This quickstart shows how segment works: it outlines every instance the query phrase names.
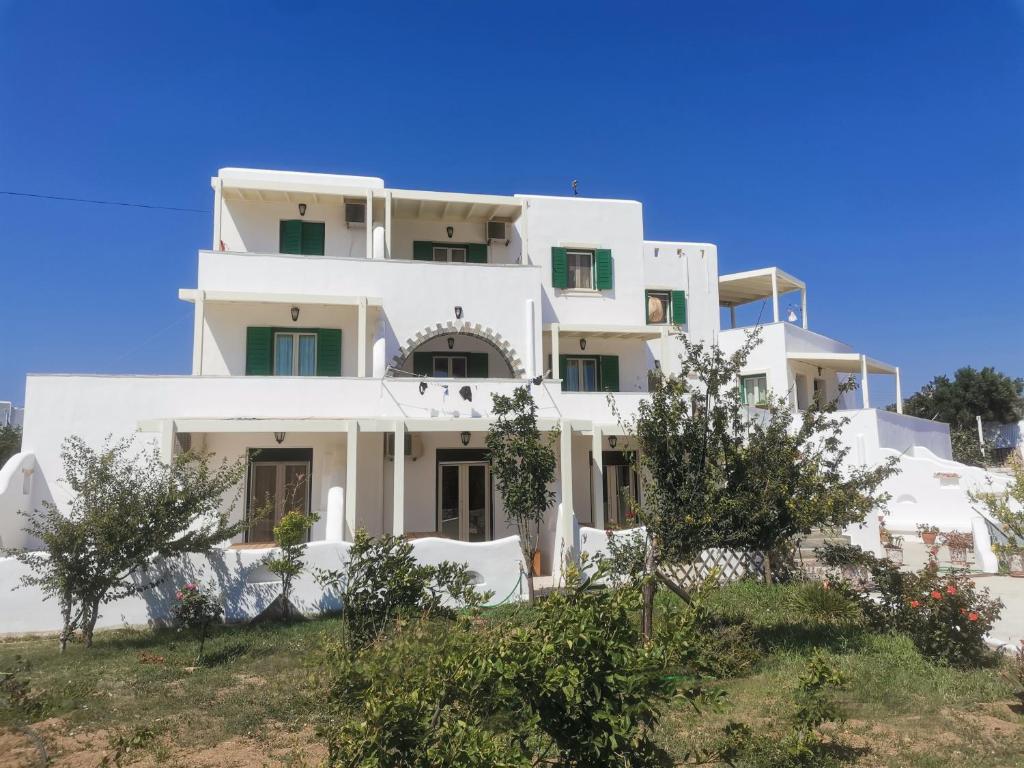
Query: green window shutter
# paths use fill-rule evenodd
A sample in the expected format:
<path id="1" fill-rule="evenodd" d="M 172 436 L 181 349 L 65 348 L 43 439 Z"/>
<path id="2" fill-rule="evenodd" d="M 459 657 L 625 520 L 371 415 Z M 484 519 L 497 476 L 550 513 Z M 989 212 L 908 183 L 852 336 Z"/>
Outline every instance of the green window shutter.
<path id="1" fill-rule="evenodd" d="M 433 259 L 433 243 L 424 241 L 415 241 L 413 244 L 413 259 L 417 260 L 432 261 Z"/>
<path id="2" fill-rule="evenodd" d="M 551 251 L 552 259 L 552 284 L 554 288 L 567 288 L 568 284 L 568 271 L 566 249 L 558 247 L 552 247 Z"/>
<path id="3" fill-rule="evenodd" d="M 686 296 L 684 291 L 677 291 L 673 290 L 671 293 L 671 301 L 672 323 L 676 325 L 682 325 L 686 324 Z"/>
<path id="4" fill-rule="evenodd" d="M 317 329 L 316 376 L 341 376 L 342 331 L 338 329 Z"/>
<path id="5" fill-rule="evenodd" d="M 486 244 L 474 243 L 466 244 L 467 252 L 467 262 L 472 263 L 488 263 L 488 248 Z"/>
<path id="6" fill-rule="evenodd" d="M 613 273 L 612 254 L 611 250 L 605 249 L 597 249 L 595 253 L 595 288 L 599 290 L 609 290 L 613 288 Z"/>
<path id="7" fill-rule="evenodd" d="M 488 353 L 485 352 L 481 353 L 467 353 L 467 370 L 469 378 L 488 378 Z"/>
<path id="8" fill-rule="evenodd" d="M 247 327 L 246 332 L 246 375 L 272 375 L 273 369 L 273 333 L 271 327 Z"/>
<path id="9" fill-rule="evenodd" d="M 558 375 L 561 380 L 561 386 L 563 391 L 566 391 L 567 365 L 567 361 L 568 357 L 565 355 L 559 355 L 559 360 Z"/>
<path id="10" fill-rule="evenodd" d="M 650 320 L 649 307 L 649 297 L 650 291 L 645 289 L 644 294 L 644 304 L 643 315 L 646 324 L 651 324 Z"/>
<path id="11" fill-rule="evenodd" d="M 303 222 L 300 220 L 280 220 L 279 239 L 279 252 L 285 254 L 302 254 L 302 248 Z"/>
<path id="12" fill-rule="evenodd" d="M 432 376 L 433 372 L 433 353 L 427 352 L 413 352 L 413 373 L 419 376 Z"/>
<path id="13" fill-rule="evenodd" d="M 325 250 L 325 224 L 314 222 L 302 222 L 302 246 L 301 253 L 304 255 L 324 255 Z"/>
<path id="14" fill-rule="evenodd" d="M 619 360 L 618 356 L 606 356 L 599 356 L 600 378 L 600 390 L 610 392 L 619 392 Z"/>

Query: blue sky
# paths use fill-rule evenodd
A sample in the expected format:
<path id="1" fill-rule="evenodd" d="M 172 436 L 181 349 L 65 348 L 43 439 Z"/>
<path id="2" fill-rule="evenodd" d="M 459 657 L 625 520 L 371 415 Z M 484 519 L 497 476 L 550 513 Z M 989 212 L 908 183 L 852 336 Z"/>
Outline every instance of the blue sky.
<path id="1" fill-rule="evenodd" d="M 1024 2 L 817 0 L 802 2 L 545 3 L 361 2 L 57 3 L 0 1 L 0 190 L 210 209 L 209 177 L 221 166 L 241 166 L 376 175 L 396 187 L 503 193 L 566 194 L 574 177 L 586 196 L 635 198 L 645 203 L 646 237 L 717 242 L 722 272 L 775 264 L 809 282 L 811 327 L 903 368 L 905 393 L 962 365 L 990 365 L 1024 377 L 1024 144 Z M 26 372 L 188 372 L 190 364 L 191 306 L 176 300 L 177 288 L 195 285 L 196 250 L 209 245 L 211 216 L 0 196 L 1 262 L 5 290 L 0 309 L 0 399 L 22 400 Z M 891 398 L 891 388 L 878 376 L 873 399 Z"/>

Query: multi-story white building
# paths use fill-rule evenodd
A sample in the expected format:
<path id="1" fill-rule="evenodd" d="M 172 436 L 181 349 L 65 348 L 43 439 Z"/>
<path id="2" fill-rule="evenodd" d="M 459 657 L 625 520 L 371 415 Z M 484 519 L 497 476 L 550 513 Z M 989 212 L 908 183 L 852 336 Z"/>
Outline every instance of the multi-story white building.
<path id="1" fill-rule="evenodd" d="M 143 376 L 29 375 L 23 449 L 0 473 L 0 536 L 5 546 L 28 546 L 15 511 L 66 500 L 58 449 L 71 433 L 93 443 L 136 432 L 159 445 L 165 456 L 192 445 L 226 457 L 252 457 L 238 515 L 256 499 L 273 498 L 276 517 L 284 512 L 286 489 L 297 489 L 303 504 L 320 515 L 312 540 L 350 541 L 357 529 L 485 543 L 512 534 L 491 481 L 484 438 L 491 420 L 491 395 L 530 385 L 545 429 L 559 428 L 557 501 L 542 534 L 542 569 L 551 571 L 571 520 L 596 529 L 625 524 L 625 498 L 641 492 L 625 461 L 630 441 L 622 426 L 648 390 L 648 373 L 658 365 L 672 366 L 681 350 L 675 328 L 695 339 L 737 347 L 743 330 L 720 330 L 720 307 L 771 299 L 774 315 L 740 385 L 752 407 L 770 390 L 791 393 L 794 409 L 835 393 L 839 375 L 862 375 L 862 403 L 849 399 L 856 461 L 874 461 L 886 450 L 930 452 L 949 459 L 948 433 L 943 426 L 871 409 L 867 381 L 873 373 L 898 374 L 898 370 L 807 329 L 806 290 L 801 282 L 774 268 L 719 277 L 717 249 L 709 243 L 645 241 L 642 206 L 639 202 L 527 195 L 502 196 L 392 189 L 377 178 L 228 168 L 213 178 L 214 212 L 211 249 L 199 251 L 196 284 L 178 292 L 195 310 L 191 375 Z M 779 317 L 779 293 L 802 291 L 800 326 Z M 273 518 L 252 527 L 235 545 L 269 543 Z M 870 528 L 860 538 L 877 549 L 877 537 Z"/>

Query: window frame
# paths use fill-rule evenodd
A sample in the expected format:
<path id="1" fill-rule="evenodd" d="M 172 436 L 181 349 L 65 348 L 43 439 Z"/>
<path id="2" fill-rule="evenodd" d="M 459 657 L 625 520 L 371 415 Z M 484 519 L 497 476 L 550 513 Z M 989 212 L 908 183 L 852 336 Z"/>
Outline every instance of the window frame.
<path id="1" fill-rule="evenodd" d="M 565 248 L 566 256 L 566 290 L 597 291 L 596 284 L 596 250 L 591 249 L 573 248 Z M 590 285 L 580 285 L 574 284 L 577 271 L 584 269 L 580 264 L 574 267 L 572 263 L 573 257 L 585 257 L 589 258 L 589 269 Z"/>
<path id="2" fill-rule="evenodd" d="M 749 407 L 766 407 L 769 403 L 768 399 L 769 397 L 767 379 L 767 371 L 758 373 L 744 374 L 739 377 L 739 381 L 741 400 L 742 404 Z M 764 379 L 764 388 L 762 398 L 756 402 L 748 402 L 748 398 L 746 386 L 746 382 L 755 379 Z"/>
<path id="3" fill-rule="evenodd" d="M 651 325 L 672 325 L 672 289 L 663 289 L 655 288 L 645 290 L 645 314 L 646 324 Z M 665 319 L 661 321 L 657 321 L 651 320 L 649 303 L 651 294 L 664 295 Z"/>
<path id="4" fill-rule="evenodd" d="M 305 329 L 285 330 L 274 329 L 272 339 L 272 376 L 298 376 L 309 377 L 316 376 L 319 354 L 318 333 L 314 330 Z M 292 337 L 292 350 L 291 373 L 277 373 L 278 357 L 278 337 L 288 336 Z M 306 374 L 299 373 L 300 357 L 300 346 L 299 339 L 304 336 L 313 338 L 313 372 Z"/>
<path id="5" fill-rule="evenodd" d="M 440 353 L 433 353 L 431 359 L 431 378 L 447 378 L 451 379 L 460 378 L 468 378 L 469 366 L 469 357 L 465 354 L 438 352 Z M 443 358 L 447 360 L 448 376 L 438 376 L 436 372 L 437 370 L 436 362 L 438 358 Z M 465 367 L 465 373 L 461 376 L 457 376 L 452 373 L 452 362 L 456 359 L 461 360 Z"/>
<path id="6" fill-rule="evenodd" d="M 458 264 L 468 263 L 468 248 L 464 245 L 448 245 L 433 243 L 431 252 L 432 256 L 432 261 L 438 263 L 460 263 Z M 454 251 L 461 251 L 462 255 L 462 260 L 453 260 Z M 445 259 L 440 259 L 437 258 L 437 251 L 445 251 Z"/>
<path id="7" fill-rule="evenodd" d="M 602 391 L 600 377 L 601 369 L 599 356 L 577 355 L 566 356 L 566 371 L 565 380 L 567 384 L 569 380 L 569 368 L 575 365 L 577 369 L 577 381 L 582 385 L 585 380 L 583 373 L 583 364 L 588 362 L 593 364 L 594 368 L 594 377 L 595 389 L 592 390 L 580 388 L 576 389 L 564 389 L 568 392 L 589 393 Z"/>

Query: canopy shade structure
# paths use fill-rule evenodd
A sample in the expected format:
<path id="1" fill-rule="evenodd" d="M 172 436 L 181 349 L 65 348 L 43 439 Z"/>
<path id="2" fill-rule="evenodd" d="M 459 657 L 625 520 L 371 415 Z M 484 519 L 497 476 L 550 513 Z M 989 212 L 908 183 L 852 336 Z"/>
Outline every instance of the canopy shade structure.
<path id="1" fill-rule="evenodd" d="M 512 222 L 516 220 L 522 215 L 523 203 L 520 199 L 508 196 L 403 190 L 388 190 L 393 206 L 392 216 L 396 218 L 409 219 L 423 219 L 439 221 L 485 221 L 494 219 Z"/>
<path id="2" fill-rule="evenodd" d="M 807 329 L 807 310 L 806 283 L 790 275 L 774 266 L 760 269 L 724 275 L 719 277 L 719 306 L 730 308 L 732 324 L 735 328 L 735 307 L 761 300 L 772 299 L 773 305 L 773 322 L 779 322 L 779 307 L 778 296 L 782 293 L 799 290 L 801 294 L 801 304 L 802 326 Z"/>
<path id="3" fill-rule="evenodd" d="M 660 338 L 664 333 L 663 329 L 669 326 L 646 326 L 590 324 L 550 324 L 544 328 L 544 333 L 557 333 L 568 336 L 585 336 L 597 338 L 634 339 L 650 340 Z"/>
<path id="4" fill-rule="evenodd" d="M 829 369 L 841 373 L 859 373 L 861 377 L 861 386 L 863 405 L 865 409 L 870 408 L 870 401 L 868 375 L 872 373 L 895 375 L 896 395 L 896 408 L 898 413 L 903 413 L 900 373 L 899 367 L 870 358 L 865 355 L 852 352 L 797 352 L 787 354 L 787 360 Z"/>

